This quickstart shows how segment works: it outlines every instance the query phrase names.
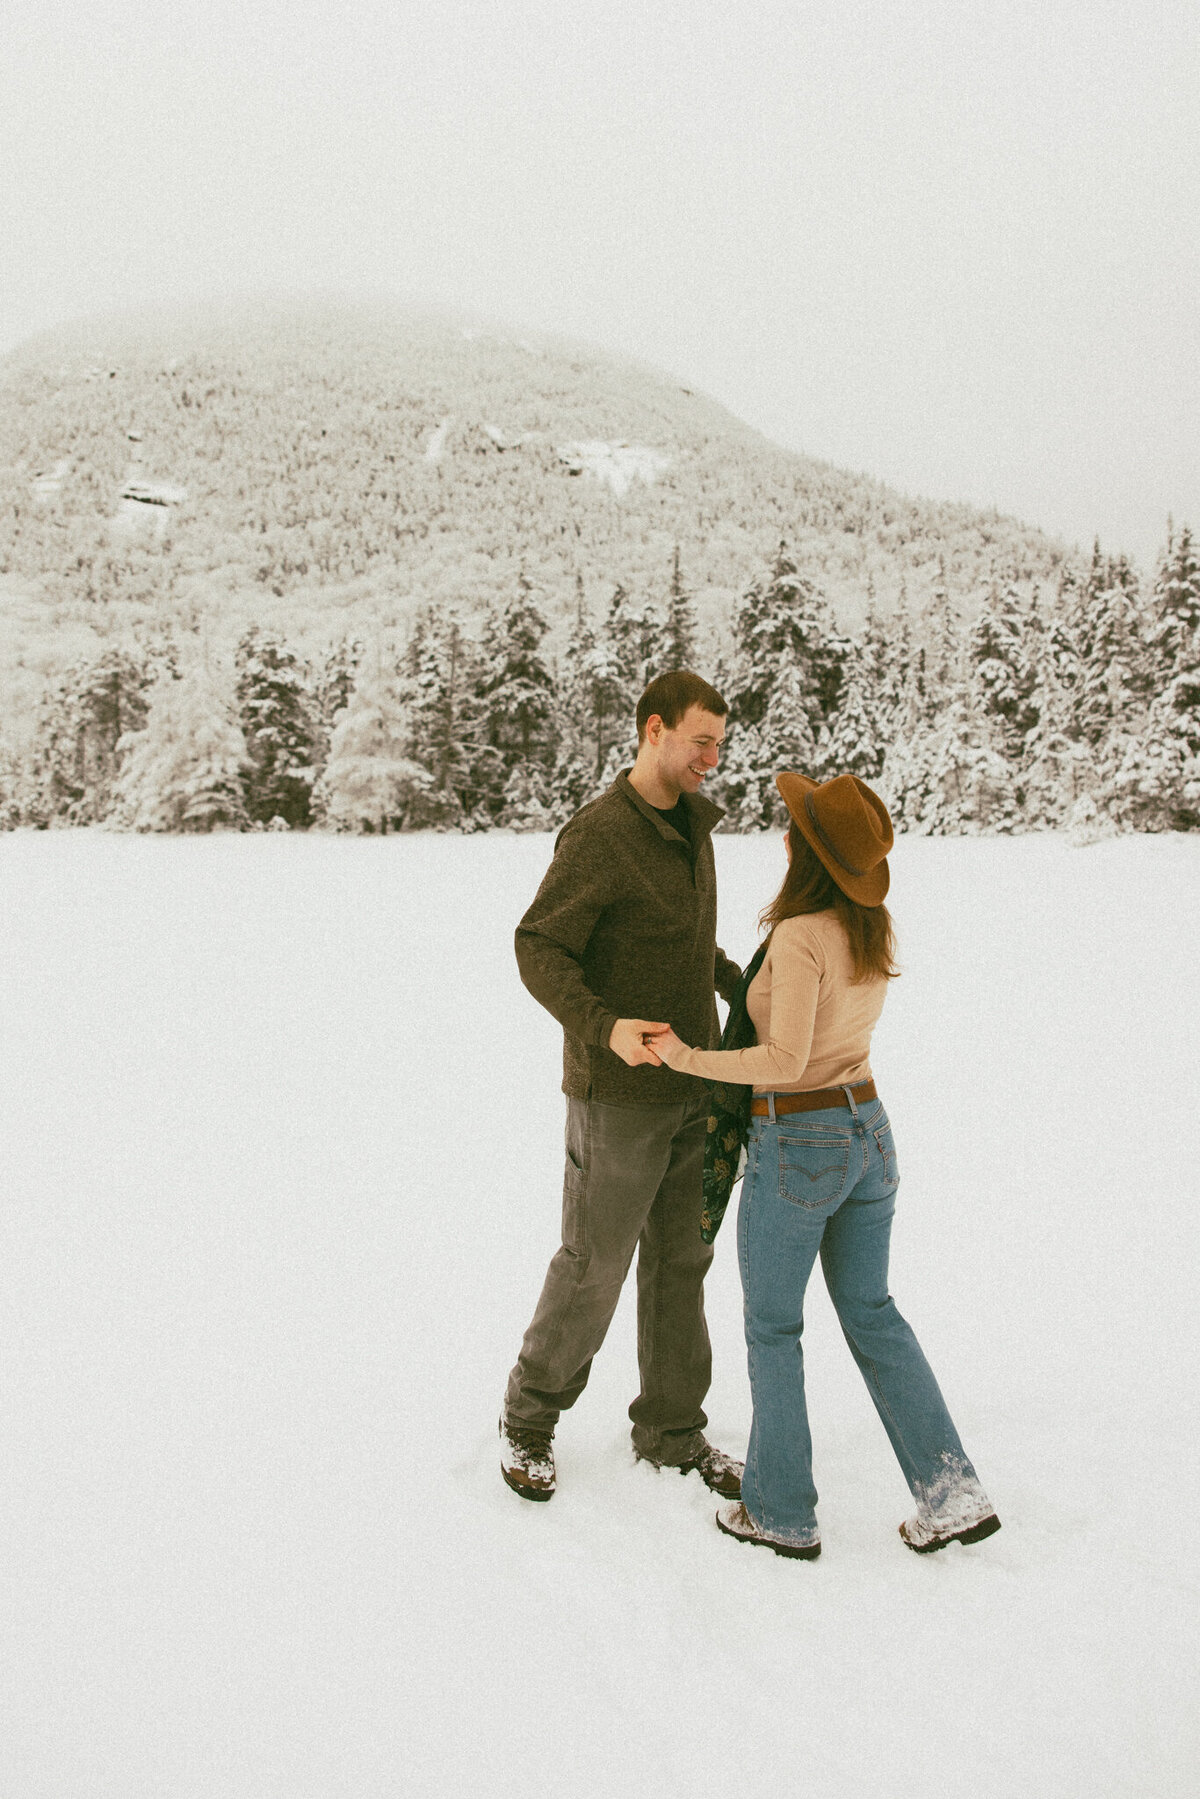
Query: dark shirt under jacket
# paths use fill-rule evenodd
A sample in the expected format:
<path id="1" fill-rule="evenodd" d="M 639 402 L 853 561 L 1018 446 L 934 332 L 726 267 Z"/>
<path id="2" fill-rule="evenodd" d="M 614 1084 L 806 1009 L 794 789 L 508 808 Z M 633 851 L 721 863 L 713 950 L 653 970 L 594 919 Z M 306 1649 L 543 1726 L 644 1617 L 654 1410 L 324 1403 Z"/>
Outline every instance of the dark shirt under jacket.
<path id="1" fill-rule="evenodd" d="M 647 1063 L 630 1068 L 607 1045 L 617 1019 L 635 1017 L 670 1023 L 686 1044 L 714 1049 L 721 1035 L 714 993 L 730 1001 L 740 980 L 740 969 L 716 945 L 716 876 L 711 831 L 724 812 L 701 795 L 680 795 L 688 833 L 676 830 L 663 811 L 645 802 L 622 771 L 609 789 L 574 815 L 557 835 L 552 862 L 514 937 L 520 976 L 530 993 L 564 1026 L 563 1092 L 573 1097 L 620 1104 L 676 1103 L 697 1095 L 696 1077 Z"/>

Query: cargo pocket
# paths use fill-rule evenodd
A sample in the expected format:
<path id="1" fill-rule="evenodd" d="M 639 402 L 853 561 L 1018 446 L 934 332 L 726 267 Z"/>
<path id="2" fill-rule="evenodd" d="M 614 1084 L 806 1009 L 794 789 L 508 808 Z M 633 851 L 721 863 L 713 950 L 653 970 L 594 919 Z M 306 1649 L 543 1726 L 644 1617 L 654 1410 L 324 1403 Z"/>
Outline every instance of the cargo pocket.
<path id="1" fill-rule="evenodd" d="M 808 1130 L 791 1127 L 785 1135 L 781 1130 L 778 1136 L 779 1173 L 780 1196 L 791 1203 L 810 1209 L 824 1206 L 841 1197 L 849 1184 L 850 1134 L 819 1128 Z"/>
<path id="2" fill-rule="evenodd" d="M 579 1167 L 568 1149 L 565 1159 L 562 1210 L 562 1240 L 564 1247 L 581 1257 L 586 1254 L 587 1243 L 585 1199 L 587 1180 L 585 1170 Z"/>

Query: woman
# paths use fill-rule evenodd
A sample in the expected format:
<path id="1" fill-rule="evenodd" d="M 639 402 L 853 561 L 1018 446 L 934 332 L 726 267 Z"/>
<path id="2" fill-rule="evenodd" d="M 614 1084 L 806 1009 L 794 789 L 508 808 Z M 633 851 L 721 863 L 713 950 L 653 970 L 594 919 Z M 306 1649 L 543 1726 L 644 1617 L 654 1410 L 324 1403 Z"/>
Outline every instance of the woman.
<path id="1" fill-rule="evenodd" d="M 916 1501 L 916 1514 L 899 1527 L 904 1542 L 918 1553 L 982 1539 L 999 1528 L 916 1338 L 887 1293 L 889 1236 L 899 1176 L 891 1127 L 870 1075 L 869 1043 L 895 969 L 891 921 L 885 904 L 893 830 L 883 801 L 853 775 L 841 775 L 820 785 L 794 772 L 775 778 L 789 812 L 787 877 L 759 922 L 771 926 L 767 954 L 746 995 L 758 1043 L 744 1050 L 701 1051 L 684 1046 L 673 1030 L 653 1037 L 653 1049 L 670 1067 L 714 1081 L 753 1083 L 754 1095 L 738 1230 L 753 1417 L 740 1501 L 719 1508 L 716 1521 L 723 1532 L 790 1557 L 814 1559 L 820 1552 L 801 1346 L 803 1296 L 817 1252 L 838 1318 Z"/>

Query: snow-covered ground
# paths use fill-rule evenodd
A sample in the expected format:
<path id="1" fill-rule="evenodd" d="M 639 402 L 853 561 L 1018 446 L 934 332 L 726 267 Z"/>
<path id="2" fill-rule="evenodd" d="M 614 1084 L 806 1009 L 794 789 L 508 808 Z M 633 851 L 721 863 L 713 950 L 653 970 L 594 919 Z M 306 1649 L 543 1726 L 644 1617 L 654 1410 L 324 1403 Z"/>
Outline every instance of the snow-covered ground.
<path id="1" fill-rule="evenodd" d="M 903 965 L 876 1040 L 875 1071 L 895 1124 L 902 1170 L 892 1288 L 922 1339 L 1005 1528 L 988 1543 L 917 1559 L 895 1534 L 908 1497 L 817 1278 L 809 1295 L 807 1352 L 824 1552 L 817 1564 L 788 1562 L 720 1536 L 703 1486 L 632 1463 L 624 1410 L 636 1389 L 631 1291 L 558 1442 L 560 1490 L 548 1507 L 524 1504 L 500 1482 L 495 1428 L 502 1387 L 557 1237 L 563 1118 L 558 1029 L 519 986 L 510 938 L 550 854 L 547 836 L 134 838 L 69 832 L 0 837 L 3 1196 L 0 1206 L 0 1643 L 0 1794 L 7 1799 L 391 1799 L 395 1795 L 666 1795 L 1168 1799 L 1197 1791 L 1197 1054 L 1199 840 L 902 840 L 892 858 Z M 716 1366 L 709 1435 L 740 1454 L 749 1418 L 732 1215 L 719 1239 L 708 1299 Z M 784 862 L 777 836 L 717 840 L 723 947 L 743 961 Z"/>

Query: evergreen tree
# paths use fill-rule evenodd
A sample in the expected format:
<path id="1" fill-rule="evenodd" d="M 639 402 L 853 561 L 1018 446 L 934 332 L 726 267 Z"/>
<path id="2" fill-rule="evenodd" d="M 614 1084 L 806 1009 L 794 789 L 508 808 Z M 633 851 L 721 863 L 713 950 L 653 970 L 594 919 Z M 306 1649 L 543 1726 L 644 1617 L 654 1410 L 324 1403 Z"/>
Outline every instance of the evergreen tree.
<path id="1" fill-rule="evenodd" d="M 943 566 L 941 578 L 933 590 L 922 617 L 923 644 L 919 662 L 918 686 L 923 698 L 926 720 L 935 721 L 942 717 L 948 694 L 963 686 L 965 678 L 965 644 L 961 614 L 952 599 L 945 583 Z"/>
<path id="2" fill-rule="evenodd" d="M 1031 647 L 1028 611 L 1012 586 L 1001 589 L 993 585 L 979 612 L 968 637 L 969 657 L 974 669 L 974 682 L 985 712 L 997 725 L 999 746 L 1010 760 L 1019 759 L 1026 734 L 1036 721 L 1031 702 L 1035 678 L 1030 662 Z"/>
<path id="3" fill-rule="evenodd" d="M 205 661 L 199 659 L 177 679 L 165 670 L 151 689 L 149 707 L 142 730 L 122 738 L 123 764 L 114 797 L 112 823 L 121 828 L 142 832 L 208 832 L 220 828 L 245 829 L 249 822 L 244 808 L 242 783 L 246 758 L 245 736 L 232 715 L 232 709 Z"/>
<path id="4" fill-rule="evenodd" d="M 1141 635 L 1136 576 L 1125 559 L 1104 559 L 1096 542 L 1090 572 L 1067 621 L 1067 636 L 1078 664 L 1074 692 L 1074 733 L 1095 749 L 1113 734 L 1129 735 L 1140 707 L 1149 697 L 1151 683 L 1146 646 Z"/>
<path id="5" fill-rule="evenodd" d="M 1199 627 L 1178 643 L 1174 673 L 1165 691 L 1151 704 L 1142 729 L 1109 739 L 1102 769 L 1101 800 L 1113 818 L 1126 828 L 1151 831 L 1200 829 L 1200 631 Z"/>
<path id="6" fill-rule="evenodd" d="M 534 601 L 531 585 L 522 574 L 517 593 L 498 615 L 493 612 L 485 629 L 482 646 L 480 691 L 486 743 L 496 754 L 495 781 L 500 790 L 500 807 L 509 777 L 520 764 L 549 770 L 554 754 L 552 679 L 539 649 L 549 626 Z"/>
<path id="7" fill-rule="evenodd" d="M 675 544 L 665 626 L 661 645 L 662 667 L 658 672 L 692 668 L 697 645 L 697 622 L 694 604 L 683 583 L 680 562 L 680 546 Z"/>
<path id="8" fill-rule="evenodd" d="M 551 798 L 549 803 L 556 828 L 566 822 L 584 803 L 593 790 L 603 759 L 603 724 L 594 717 L 594 694 L 590 670 L 595 644 L 586 609 L 582 578 L 576 575 L 576 608 L 561 667 L 556 669 L 553 685 L 553 730 L 555 757 L 549 785 Z"/>
<path id="9" fill-rule="evenodd" d="M 364 648 L 360 639 L 342 638 L 331 647 L 325 657 L 315 684 L 313 699 L 316 720 L 327 743 L 335 715 L 347 706 L 354 683 L 357 669 Z"/>
<path id="10" fill-rule="evenodd" d="M 885 749 L 878 785 L 897 831 L 918 835 L 928 834 L 934 803 L 934 789 L 932 777 L 932 740 L 935 728 L 928 718 L 920 655 L 910 665 L 897 709 L 894 728 Z"/>
<path id="11" fill-rule="evenodd" d="M 544 768 L 536 764 L 522 761 L 512 770 L 505 787 L 502 808 L 497 821 L 499 827 L 519 831 L 550 831 L 558 828 L 558 816 L 549 794 L 549 785 Z"/>
<path id="12" fill-rule="evenodd" d="M 969 687 L 954 692 L 927 740 L 926 755 L 931 796 L 923 815 L 923 823 L 933 835 L 966 835 L 1013 830 L 1018 818 L 1014 772 L 1000 749 L 995 726 L 987 714 L 978 693 Z"/>
<path id="13" fill-rule="evenodd" d="M 353 688 L 357 668 L 363 652 L 362 640 L 342 638 L 329 649 L 320 665 L 313 686 L 313 757 L 314 781 L 310 806 L 312 823 L 325 823 L 320 804 L 320 777 L 327 763 L 334 720 L 339 712 L 346 708 Z"/>
<path id="14" fill-rule="evenodd" d="M 488 742 L 488 701 L 484 696 L 484 662 L 479 646 L 467 635 L 458 617 L 427 612 L 419 616 L 403 658 L 399 693 L 409 716 L 407 755 L 430 772 L 440 817 L 446 827 L 468 830 L 487 829 L 501 808 L 507 775 L 512 770 L 500 748 Z"/>
<path id="15" fill-rule="evenodd" d="M 736 834 L 765 829 L 771 815 L 773 782 L 768 753 L 764 748 L 759 728 L 755 726 L 740 726 L 730 723 L 717 774 L 709 777 L 704 791 L 726 815 L 718 824 L 718 830 Z"/>
<path id="16" fill-rule="evenodd" d="M 1180 653 L 1200 626 L 1200 567 L 1190 529 L 1185 525 L 1176 543 L 1172 532 L 1154 585 L 1149 640 L 1149 647 L 1154 669 L 1154 694 L 1159 695 L 1174 678 Z"/>
<path id="17" fill-rule="evenodd" d="M 900 614 L 889 620 L 881 615 L 874 604 L 869 604 L 857 655 L 861 702 L 866 710 L 871 735 L 878 747 L 880 759 L 900 722 L 903 696 L 911 658 L 911 633 L 907 615 Z"/>
<path id="18" fill-rule="evenodd" d="M 1047 637 L 1035 673 L 1030 705 L 1035 721 L 1024 738 L 1018 772 L 1018 797 L 1024 822 L 1032 828 L 1050 828 L 1065 824 L 1082 795 L 1093 786 L 1094 766 L 1091 750 L 1073 733 L 1074 705 L 1072 695 L 1059 676 L 1060 658 Z"/>
<path id="19" fill-rule="evenodd" d="M 147 716 L 147 691 L 152 673 L 141 654 L 113 649 L 100 657 L 71 665 L 48 689 L 40 709 L 34 756 L 34 776 L 30 810 L 33 823 L 87 824 L 106 818 L 119 772 L 121 740 L 142 727 Z"/>
<path id="20" fill-rule="evenodd" d="M 346 707 L 335 717 L 328 761 L 317 790 L 322 814 L 336 829 L 376 834 L 455 822 L 447 813 L 458 811 L 456 798 L 437 791 L 433 775 L 406 752 L 412 724 L 400 693 L 395 672 L 386 665 L 381 645 L 363 657 Z"/>
<path id="21" fill-rule="evenodd" d="M 319 730 L 311 697 L 296 657 L 281 641 L 252 626 L 238 643 L 236 696 L 247 752 L 244 788 L 245 809 L 251 820 L 267 824 L 278 815 L 292 828 L 306 828 L 312 818 L 312 795 Z"/>
<path id="22" fill-rule="evenodd" d="M 847 646 L 836 629 L 829 606 L 810 581 L 801 576 L 781 543 L 768 583 L 752 585 L 744 597 L 734 620 L 734 646 L 738 664 L 736 691 L 730 697 L 732 716 L 739 725 L 759 725 L 765 716 L 780 668 L 789 654 L 800 680 L 805 710 L 814 744 L 821 725 L 831 717 L 838 701 Z"/>
<path id="23" fill-rule="evenodd" d="M 845 667 L 840 703 L 834 718 L 817 745 L 817 775 L 824 779 L 843 773 L 850 773 L 871 784 L 875 783 L 883 767 L 884 745 L 879 736 L 870 700 L 869 666 L 863 647 L 856 645 L 851 648 Z"/>

